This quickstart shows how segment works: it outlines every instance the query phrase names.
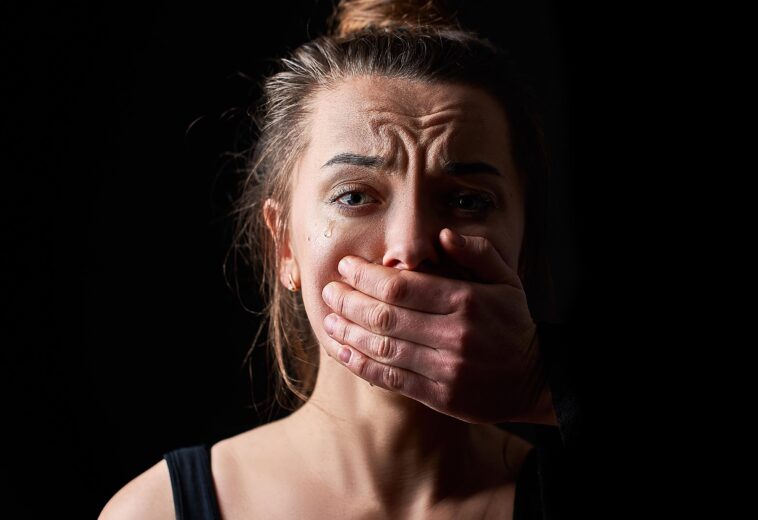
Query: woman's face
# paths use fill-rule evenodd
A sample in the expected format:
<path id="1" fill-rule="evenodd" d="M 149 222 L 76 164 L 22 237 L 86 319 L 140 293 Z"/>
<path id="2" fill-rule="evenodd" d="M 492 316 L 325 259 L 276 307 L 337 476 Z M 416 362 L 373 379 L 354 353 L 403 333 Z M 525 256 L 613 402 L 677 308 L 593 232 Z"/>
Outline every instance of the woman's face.
<path id="1" fill-rule="evenodd" d="M 467 86 L 378 77 L 352 78 L 314 96 L 309 122 L 308 145 L 293 173 L 291 218 L 286 248 L 282 249 L 283 270 L 280 277 L 286 287 L 289 272 L 301 286 L 303 301 L 313 329 L 322 344 L 328 336 L 323 328 L 323 318 L 333 311 L 322 301 L 322 288 L 332 280 L 343 281 L 336 266 L 345 255 L 356 255 L 380 265 L 466 279 L 469 275 L 443 254 L 439 234 L 445 226 L 465 235 L 476 235 L 488 238 L 511 269 L 518 269 L 524 226 L 524 194 L 513 162 L 505 113 L 495 98 L 482 90 Z"/>

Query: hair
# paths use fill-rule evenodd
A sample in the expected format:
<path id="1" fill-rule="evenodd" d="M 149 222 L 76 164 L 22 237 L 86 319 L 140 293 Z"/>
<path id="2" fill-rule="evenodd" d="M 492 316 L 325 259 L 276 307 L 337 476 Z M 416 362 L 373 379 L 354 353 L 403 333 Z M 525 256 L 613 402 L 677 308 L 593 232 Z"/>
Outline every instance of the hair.
<path id="1" fill-rule="evenodd" d="M 544 245 L 548 163 L 544 149 L 542 127 L 536 111 L 536 98 L 506 53 L 475 33 L 462 28 L 446 5 L 438 1 L 406 0 L 341 0 L 329 21 L 330 32 L 302 45 L 278 61 L 278 70 L 264 80 L 262 99 L 252 116 L 257 129 L 257 140 L 250 152 L 234 209 L 236 216 L 233 246 L 248 264 L 259 271 L 261 295 L 266 303 L 260 328 L 252 347 L 266 324 L 274 371 L 278 376 L 274 398 L 283 407 L 293 410 L 307 400 L 315 384 L 319 360 L 318 342 L 308 320 L 300 293 L 287 291 L 279 281 L 280 265 L 277 248 L 290 225 L 293 168 L 307 146 L 306 126 L 314 97 L 317 93 L 351 77 L 374 76 L 466 85 L 483 88 L 501 102 L 508 120 L 515 163 L 525 189 L 526 205 L 526 223 L 520 263 L 523 267 L 523 282 L 533 319 L 539 319 L 538 307 L 552 304 L 552 293 Z M 272 236 L 261 213 L 267 198 L 275 200 L 279 209 L 276 236 Z"/>

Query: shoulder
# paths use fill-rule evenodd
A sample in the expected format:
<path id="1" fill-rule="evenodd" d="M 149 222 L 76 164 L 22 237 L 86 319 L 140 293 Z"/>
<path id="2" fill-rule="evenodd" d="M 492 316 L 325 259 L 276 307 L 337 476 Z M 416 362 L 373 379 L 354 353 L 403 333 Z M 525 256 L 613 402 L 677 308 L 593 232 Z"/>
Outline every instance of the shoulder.
<path id="1" fill-rule="evenodd" d="M 168 466 L 165 460 L 162 460 L 135 478 L 118 491 L 108 502 L 100 514 L 98 520 L 129 520 L 133 519 L 156 520 L 176 520 L 172 491 Z"/>
<path id="2" fill-rule="evenodd" d="M 287 445 L 287 438 L 281 427 L 283 420 L 263 425 L 218 442 L 211 447 L 210 457 L 213 477 L 218 491 L 222 493 L 226 490 L 235 489 L 242 482 L 253 485 L 247 480 L 270 476 L 274 474 L 280 477 L 279 471 L 287 459 L 286 454 L 291 451 Z M 255 468 L 254 472 L 249 470 Z"/>
<path id="3" fill-rule="evenodd" d="M 222 440 L 211 447 L 211 466 L 216 493 L 222 518 L 268 518 L 282 513 L 282 507 L 293 504 L 301 498 L 305 483 L 301 479 L 302 462 L 293 451 L 293 447 L 283 420 L 267 423 L 233 437 Z M 295 514 L 289 515 L 283 517 L 295 517 L 300 516 Z"/>
<path id="4" fill-rule="evenodd" d="M 256 468 L 255 474 L 262 474 L 266 469 L 280 468 L 283 461 L 282 457 L 291 451 L 288 441 L 287 434 L 283 426 L 287 420 L 280 420 L 265 424 L 229 438 L 221 440 L 211 447 L 211 460 L 212 472 L 217 484 L 226 475 L 233 474 L 233 480 L 241 478 L 240 472 L 247 468 Z"/>

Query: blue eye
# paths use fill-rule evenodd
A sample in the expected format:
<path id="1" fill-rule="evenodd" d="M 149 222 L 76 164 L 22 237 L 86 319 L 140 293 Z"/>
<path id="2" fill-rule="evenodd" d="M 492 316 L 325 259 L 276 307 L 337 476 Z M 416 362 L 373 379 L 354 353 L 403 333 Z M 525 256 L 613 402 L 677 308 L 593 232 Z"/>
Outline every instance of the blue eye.
<path id="1" fill-rule="evenodd" d="M 365 201 L 365 199 L 370 198 L 365 193 L 358 191 L 349 191 L 341 194 L 333 200 L 344 200 L 343 204 L 349 206 L 356 206 L 361 205 L 361 201 Z"/>
<path id="2" fill-rule="evenodd" d="M 377 202 L 375 198 L 371 196 L 354 185 L 349 185 L 343 187 L 340 191 L 331 198 L 331 203 L 337 206 L 338 210 L 349 213 L 352 212 L 357 211 L 372 202 Z"/>

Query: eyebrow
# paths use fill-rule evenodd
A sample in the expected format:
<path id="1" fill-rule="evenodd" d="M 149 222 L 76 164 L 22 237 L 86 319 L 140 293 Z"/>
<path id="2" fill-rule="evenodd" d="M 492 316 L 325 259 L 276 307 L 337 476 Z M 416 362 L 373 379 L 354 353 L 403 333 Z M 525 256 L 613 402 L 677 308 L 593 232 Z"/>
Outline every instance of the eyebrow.
<path id="1" fill-rule="evenodd" d="M 380 157 L 372 156 L 367 156 L 350 153 L 341 153 L 334 156 L 323 165 L 322 168 L 333 165 L 342 164 L 377 168 L 385 163 Z"/>
<path id="2" fill-rule="evenodd" d="M 477 174 L 488 174 L 497 176 L 501 176 L 499 170 L 490 164 L 482 162 L 446 162 L 443 166 L 443 172 L 452 176 L 461 176 Z M 340 153 L 328 160 L 321 168 L 342 164 L 374 168 L 378 168 L 385 164 L 381 157 L 373 156 L 368 156 L 351 153 Z"/>

